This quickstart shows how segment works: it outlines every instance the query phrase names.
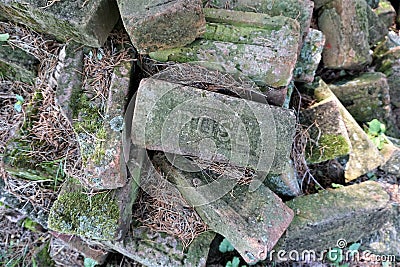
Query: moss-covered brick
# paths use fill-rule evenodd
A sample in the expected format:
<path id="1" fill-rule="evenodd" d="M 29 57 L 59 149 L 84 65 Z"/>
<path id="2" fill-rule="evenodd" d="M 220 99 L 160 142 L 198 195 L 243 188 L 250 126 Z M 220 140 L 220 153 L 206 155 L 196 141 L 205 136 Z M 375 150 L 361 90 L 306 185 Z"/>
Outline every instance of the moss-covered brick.
<path id="1" fill-rule="evenodd" d="M 364 73 L 349 80 L 341 80 L 329 86 L 333 92 L 343 104 L 357 122 L 364 123 L 377 119 L 386 125 L 387 130 L 387 134 L 394 137 L 398 137 L 400 133 L 398 126 L 397 126 L 392 113 L 390 97 L 390 89 L 385 75 L 378 72 L 372 73 Z"/>
<path id="2" fill-rule="evenodd" d="M 158 49 L 164 49 L 182 46 L 190 43 L 203 34 L 205 30 L 205 21 L 201 6 L 201 0 L 158 0 L 150 2 L 146 0 L 138 0 L 134 1 L 124 0 L 117 0 L 123 22 L 133 44 L 139 52 L 145 54 Z"/>
<path id="3" fill-rule="evenodd" d="M 150 53 L 151 58 L 161 61 L 194 62 L 208 68 L 225 72 L 232 74 L 242 74 L 248 77 L 260 86 L 269 86 L 277 88 L 287 86 L 292 78 L 292 74 L 297 58 L 297 53 L 300 40 L 300 34 L 297 22 L 291 19 L 282 17 L 277 18 L 273 18 L 263 15 L 253 15 L 248 12 L 236 12 L 231 11 L 217 12 L 209 9 L 208 14 L 213 16 L 215 21 L 226 21 L 228 24 L 210 23 L 207 26 L 207 32 L 204 39 L 195 41 L 188 46 L 160 51 Z M 258 26 L 243 26 L 250 20 L 250 16 L 256 17 L 252 20 L 257 21 L 257 17 L 262 23 Z M 242 20 L 236 18 L 232 19 L 231 14 L 241 14 Z"/>
<path id="4" fill-rule="evenodd" d="M 66 41 L 72 39 L 79 43 L 95 47 L 99 47 L 103 45 L 110 32 L 116 23 L 119 17 L 118 9 L 115 1 L 108 0 L 88 1 L 83 0 L 71 1 L 55 1 L 51 2 L 43 0 L 38 1 L 34 0 L 12 0 L 8 1 L 4 1 L 0 3 L 0 13 L 11 21 L 23 24 L 38 31 L 53 35 L 58 39 L 62 41 Z"/>
<path id="5" fill-rule="evenodd" d="M 81 154 L 85 180 L 84 182 L 87 186 L 98 189 L 113 189 L 124 186 L 126 182 L 123 163 L 121 158 L 122 150 L 122 140 L 121 133 L 124 127 L 123 118 L 123 114 L 128 94 L 131 62 L 126 62 L 115 67 L 111 79 L 110 86 L 107 90 L 106 101 L 98 101 L 91 99 L 90 95 L 96 95 L 96 90 L 91 85 L 87 85 L 85 94 L 82 90 L 75 90 L 80 87 L 73 88 L 73 92 L 69 94 L 68 105 L 73 119 L 72 124 L 78 140 Z"/>
<path id="6" fill-rule="evenodd" d="M 171 182 L 177 185 L 178 189 L 189 204 L 194 207 L 197 212 L 207 225 L 214 231 L 224 236 L 235 248 L 247 263 L 254 264 L 267 258 L 268 253 L 276 243 L 290 223 L 293 217 L 293 211 L 286 206 L 284 204 L 278 196 L 261 183 L 255 190 L 251 190 L 247 185 L 235 186 L 236 181 L 227 175 L 216 180 L 212 179 L 215 182 L 208 183 L 207 178 L 200 172 L 184 172 L 170 165 L 165 157 L 154 157 L 154 164 L 164 173 Z M 202 186 L 196 186 L 193 185 L 193 179 L 200 179 Z"/>
<path id="7" fill-rule="evenodd" d="M 371 62 L 371 57 L 369 53 L 369 27 L 367 15 L 367 8 L 371 8 L 367 4 L 365 0 L 341 0 L 339 1 L 329 1 L 323 8 L 318 19 L 318 24 L 319 28 L 324 34 L 326 38 L 325 47 L 323 53 L 323 62 L 325 67 L 339 69 L 359 69 Z"/>
<path id="8" fill-rule="evenodd" d="M 50 229 L 60 232 L 70 234 L 75 234 L 86 237 L 103 240 L 106 239 L 114 239 L 117 230 L 119 213 L 118 206 L 116 200 L 111 197 L 106 193 L 98 193 L 91 196 L 87 194 L 79 192 L 65 192 L 60 194 L 53 206 L 50 214 L 48 223 Z"/>
<path id="9" fill-rule="evenodd" d="M 333 100 L 339 108 L 339 110 L 345 124 L 348 135 L 350 139 L 351 149 L 348 162 L 346 163 L 345 172 L 345 176 L 346 182 L 353 180 L 364 174 L 365 174 L 381 165 L 383 162 L 383 158 L 375 145 L 356 121 L 330 89 L 321 79 L 320 81 L 314 83 L 314 97 L 319 101 L 328 101 Z"/>
<path id="10" fill-rule="evenodd" d="M 264 13 L 273 17 L 279 16 L 283 16 L 297 20 L 300 24 L 300 28 L 301 36 L 306 35 L 309 29 L 311 21 L 314 4 L 312 1 L 306 0 L 288 0 L 284 1 L 266 0 L 208 0 L 206 5 L 211 7 L 231 9 L 239 11 L 253 12 L 258 13 Z"/>
<path id="11" fill-rule="evenodd" d="M 348 243 L 356 242 L 370 233 L 379 229 L 388 219 L 390 215 L 389 196 L 379 183 L 368 181 L 363 183 L 344 187 L 332 190 L 330 189 L 322 191 L 316 194 L 298 197 L 285 203 L 295 212 L 295 216 L 285 235 L 274 249 L 275 253 L 282 249 L 286 251 L 296 250 L 297 251 L 313 250 L 319 252 L 337 246 L 337 240 L 344 239 Z"/>
<path id="12" fill-rule="evenodd" d="M 313 82 L 316 70 L 321 60 L 323 50 L 325 42 L 325 37 L 322 32 L 314 29 L 310 29 L 303 43 L 295 68 L 293 72 L 293 77 L 295 81 L 302 82 Z"/>
<path id="13" fill-rule="evenodd" d="M 4 42 L 0 42 L 0 78 L 4 79 L 20 81 L 30 84 L 34 84 L 34 81 L 37 75 L 39 60 L 25 51 L 20 48 L 11 46 Z"/>
<path id="14" fill-rule="evenodd" d="M 306 147 L 306 158 L 309 163 L 317 163 L 343 156 L 348 155 L 351 149 L 351 146 L 348 134 L 337 104 L 333 99 L 327 99 L 329 100 L 322 101 L 300 112 L 300 120 L 301 124 L 308 128 L 309 140 Z"/>
<path id="15" fill-rule="evenodd" d="M 136 98 L 136 103 L 132 126 L 132 143 L 153 150 L 161 150 L 172 153 L 192 155 L 208 160 L 227 162 L 237 166 L 251 167 L 255 169 L 279 174 L 285 170 L 295 129 L 295 118 L 293 113 L 289 110 L 199 89 L 154 79 L 143 79 L 140 84 Z"/>
<path id="16" fill-rule="evenodd" d="M 374 13 L 378 16 L 381 21 L 385 26 L 387 28 L 391 27 L 393 24 L 395 20 L 396 16 L 396 12 L 389 0 L 380 0 L 379 3 L 378 7 L 375 9 L 374 8 Z"/>
<path id="17" fill-rule="evenodd" d="M 210 69 L 217 70 L 231 74 L 244 74 L 261 86 L 266 86 L 279 87 L 288 85 L 292 76 L 292 68 L 287 68 L 286 65 L 281 64 L 281 60 L 276 52 L 266 53 L 266 48 L 261 46 L 242 44 L 235 44 L 231 43 L 207 40 L 197 40 L 188 46 L 184 47 L 154 52 L 149 54 L 151 58 L 164 62 L 169 61 L 182 62 L 194 62 Z M 289 66 L 294 66 L 295 61 L 291 61 Z"/>
<path id="18" fill-rule="evenodd" d="M 79 181 L 74 179 L 69 179 L 63 186 L 56 200 L 51 208 L 48 220 L 48 224 L 49 228 L 57 232 L 85 237 L 98 240 L 118 240 L 124 237 L 129 228 L 131 222 L 133 201 L 135 201 L 138 188 L 137 181 L 130 179 L 124 187 L 112 190 L 89 193 Z"/>
<path id="19" fill-rule="evenodd" d="M 248 27 L 257 29 L 263 29 L 271 31 L 274 30 L 281 30 L 282 26 L 286 25 L 294 31 L 296 32 L 300 31 L 300 27 L 299 23 L 295 20 L 291 18 L 282 15 L 275 16 L 271 16 L 267 14 L 261 13 L 250 12 L 242 11 L 237 11 L 221 9 L 209 8 L 203 8 L 206 20 L 209 23 L 225 24 L 240 27 Z"/>

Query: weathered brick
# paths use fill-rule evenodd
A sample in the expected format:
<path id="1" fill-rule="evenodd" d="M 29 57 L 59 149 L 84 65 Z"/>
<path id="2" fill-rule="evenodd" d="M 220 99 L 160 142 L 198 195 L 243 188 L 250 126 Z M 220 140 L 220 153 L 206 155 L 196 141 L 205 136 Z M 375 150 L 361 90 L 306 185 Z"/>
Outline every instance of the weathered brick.
<path id="1" fill-rule="evenodd" d="M 49 1 L 39 0 L 41 1 L 31 0 L 7 0 L 0 3 L 0 13 L 11 21 L 23 24 L 38 31 L 53 35 L 58 39 L 64 41 L 71 39 L 88 46 L 99 47 L 103 45 L 110 32 L 116 23 L 119 17 L 118 9 L 115 1 L 109 0 L 87 1 L 83 0 L 73 1 L 54 1 L 48 6 Z"/>
<path id="2" fill-rule="evenodd" d="M 375 145 L 364 131 L 337 98 L 326 84 L 321 79 L 314 91 L 315 98 L 319 101 L 330 99 L 334 100 L 339 108 L 342 117 L 345 124 L 352 148 L 350 152 L 350 156 L 345 168 L 345 176 L 346 182 L 353 180 L 366 173 L 380 166 L 383 162 L 383 158 L 379 151 Z"/>
<path id="3" fill-rule="evenodd" d="M 288 0 L 284 1 L 266 0 L 209 0 L 211 1 L 206 1 L 208 6 L 231 9 L 239 11 L 243 11 L 260 13 L 264 13 L 269 15 L 273 17 L 278 16 L 283 16 L 291 18 L 296 20 L 299 22 L 301 30 L 301 36 L 305 35 L 308 31 L 310 26 L 314 4 L 311 0 Z"/>
<path id="4" fill-rule="evenodd" d="M 272 174 L 271 175 L 267 175 L 263 182 L 267 187 L 280 196 L 287 196 L 292 197 L 300 195 L 302 193 L 300 188 L 299 181 L 293 162 L 290 160 L 287 165 L 286 171 L 281 173 L 280 175 L 276 175 Z"/>
<path id="5" fill-rule="evenodd" d="M 123 129 L 123 115 L 126 99 L 128 96 L 131 62 L 126 62 L 115 67 L 111 79 L 110 86 L 107 90 L 106 100 L 102 101 L 90 99 L 96 94 L 97 88 L 88 85 L 84 93 L 81 91 L 73 91 L 69 100 L 72 107 L 73 120 L 72 125 L 76 133 L 80 148 L 83 167 L 83 181 L 87 186 L 97 189 L 113 189 L 124 186 L 126 182 L 123 171 L 125 166 L 121 157 L 122 151 L 122 143 L 121 132 Z"/>
<path id="6" fill-rule="evenodd" d="M 389 86 L 385 75 L 378 72 L 371 73 L 364 73 L 350 80 L 343 80 L 330 85 L 332 91 L 343 104 L 357 122 L 364 123 L 377 119 L 385 124 L 389 135 L 395 137 L 399 136 L 400 132 L 396 124 L 391 110 Z"/>
<path id="7" fill-rule="evenodd" d="M 389 85 L 389 91 L 392 110 L 395 116 L 397 126 L 400 125 L 400 69 L 400 50 L 398 44 L 395 43 L 399 40 L 395 40 L 393 37 L 393 42 L 391 39 L 393 35 L 389 35 L 390 40 L 383 43 L 381 49 L 384 51 L 377 51 L 376 55 L 377 57 L 377 71 L 384 73 L 387 77 L 387 81 Z"/>
<path id="8" fill-rule="evenodd" d="M 374 12 L 380 19 L 386 27 L 387 28 L 391 27 L 393 24 L 395 20 L 396 16 L 396 12 L 390 1 L 386 0 L 380 0 L 379 3 L 378 7 L 375 9 L 374 8 Z"/>
<path id="9" fill-rule="evenodd" d="M 299 25 L 295 20 L 281 16 L 277 17 L 269 17 L 269 15 L 246 12 L 210 9 L 205 9 L 206 16 L 209 21 L 204 39 L 196 41 L 185 47 L 150 53 L 151 57 L 160 61 L 195 62 L 209 68 L 223 71 L 232 74 L 242 73 L 261 86 L 269 86 L 277 88 L 287 86 L 292 78 L 292 74 L 297 58 L 297 52 L 301 41 L 300 36 Z"/>
<path id="10" fill-rule="evenodd" d="M 387 221 L 390 215 L 389 196 L 379 183 L 371 181 L 344 187 L 333 190 L 329 189 L 315 194 L 299 197 L 287 202 L 286 203 L 296 214 L 284 237 L 279 241 L 278 245 L 274 248 L 275 254 L 281 249 L 287 251 L 295 250 L 299 252 L 307 250 L 312 250 L 319 252 L 337 246 L 337 241 L 343 239 L 348 243 L 359 241 L 360 239 L 377 230 Z"/>
<path id="11" fill-rule="evenodd" d="M 293 77 L 295 81 L 304 82 L 312 82 L 314 79 L 315 73 L 319 64 L 320 63 L 325 42 L 325 37 L 322 32 L 314 29 L 310 29 L 304 41 L 293 73 Z"/>
<path id="12" fill-rule="evenodd" d="M 400 214 L 400 189 L 398 184 L 384 184 L 385 188 L 391 197 L 391 216 L 379 230 L 366 237 L 363 238 L 362 243 L 363 244 L 361 248 L 366 251 L 368 250 L 377 255 L 384 255 L 387 257 L 388 261 L 400 261 L 400 241 L 399 237 L 400 233 L 400 222 L 399 218 Z"/>
<path id="13" fill-rule="evenodd" d="M 78 236 L 56 233 L 58 232 L 51 232 L 53 239 L 58 239 L 57 241 L 53 240 L 51 241 L 61 244 L 68 247 L 73 250 L 78 252 L 86 258 L 94 259 L 99 265 L 105 263 L 106 259 L 110 252 L 103 246 L 99 246 L 99 244 L 91 241 L 87 239 L 83 239 Z"/>
<path id="14" fill-rule="evenodd" d="M 392 174 L 398 178 L 400 178 L 400 147 L 390 143 L 384 145 L 382 151 L 381 151 L 385 158 L 385 163 L 380 166 L 380 168 L 388 174 Z"/>
<path id="15" fill-rule="evenodd" d="M 268 253 L 276 243 L 290 223 L 293 217 L 293 211 L 286 206 L 278 196 L 262 184 L 261 184 L 252 192 L 247 185 L 235 186 L 235 181 L 228 175 L 224 177 L 220 177 L 211 183 L 207 183 L 207 178 L 202 175 L 202 172 L 185 172 L 169 165 L 165 157 L 154 157 L 155 165 L 165 173 L 170 181 L 177 185 L 178 189 L 189 204 L 193 206 L 204 221 L 212 230 L 224 236 L 235 248 L 247 263 L 253 264 L 259 261 L 266 259 Z M 199 186 L 195 186 L 192 182 L 196 179 L 201 181 Z"/>
<path id="16" fill-rule="evenodd" d="M 153 150 L 160 150 L 171 153 L 197 156 L 206 160 L 229 162 L 234 165 L 255 168 L 253 169 L 279 174 L 285 171 L 295 129 L 295 115 L 289 110 L 249 101 L 195 88 L 153 79 L 143 79 L 140 84 L 136 98 L 136 103 L 132 126 L 132 143 Z"/>
<path id="17" fill-rule="evenodd" d="M 371 57 L 369 54 L 369 28 L 367 16 L 367 8 L 370 8 L 364 0 L 339 0 L 331 1 L 325 5 L 318 19 L 318 24 L 319 28 L 324 34 L 326 38 L 325 48 L 323 52 L 323 62 L 326 68 L 352 69 L 358 69 L 371 62 Z"/>
<path id="18" fill-rule="evenodd" d="M 146 53 L 160 49 L 164 49 L 183 46 L 192 42 L 203 34 L 205 30 L 205 21 L 201 6 L 201 0 L 159 0 L 150 2 L 145 0 L 134 1 L 124 0 L 117 0 L 123 22 L 133 44 L 140 53 Z"/>
<path id="19" fill-rule="evenodd" d="M 306 109 L 301 111 L 300 116 L 300 122 L 307 127 L 310 137 L 310 141 L 307 143 L 306 152 L 307 161 L 311 163 L 317 163 L 336 158 L 336 157 L 348 155 L 351 150 L 351 145 L 347 131 L 340 112 L 339 107 L 336 101 L 329 98 L 313 105 Z"/>
<path id="20" fill-rule="evenodd" d="M 241 98 L 261 103 L 268 103 L 273 102 L 274 104 L 283 100 L 271 97 L 248 78 L 244 76 L 234 77 L 225 73 L 213 70 L 210 70 L 197 64 L 183 63 L 184 64 L 178 63 L 170 66 L 164 70 L 161 71 L 152 76 L 152 78 L 165 81 L 203 89 L 207 88 L 211 91 L 222 92 L 226 92 L 231 95 L 236 95 Z"/>
<path id="21" fill-rule="evenodd" d="M 369 42 L 370 46 L 372 46 L 376 44 L 376 43 L 384 38 L 384 36 L 388 34 L 388 28 L 391 26 L 386 25 L 386 24 L 382 18 L 378 16 L 376 11 L 374 12 L 370 7 L 366 8 L 369 28 L 368 26 L 369 32 Z M 392 18 L 392 24 L 394 19 L 395 18 Z"/>
<path id="22" fill-rule="evenodd" d="M 59 54 L 59 61 L 54 78 L 57 84 L 56 93 L 56 100 L 57 104 L 61 107 L 62 111 L 67 118 L 72 122 L 73 116 L 73 106 L 76 104 L 74 99 L 73 101 L 74 93 L 76 97 L 76 95 L 82 90 L 83 86 L 83 67 L 84 49 L 80 45 L 76 43 L 70 42 L 64 46 L 61 50 Z"/>
<path id="23" fill-rule="evenodd" d="M 132 214 L 132 207 L 137 195 L 138 185 L 134 179 L 130 179 L 124 187 L 108 191 L 98 192 L 92 194 L 88 193 L 84 186 L 77 181 L 70 179 L 63 186 L 56 200 L 51 208 L 48 219 L 48 227 L 52 230 L 61 233 L 80 236 L 96 240 L 121 240 L 127 232 L 130 226 Z"/>

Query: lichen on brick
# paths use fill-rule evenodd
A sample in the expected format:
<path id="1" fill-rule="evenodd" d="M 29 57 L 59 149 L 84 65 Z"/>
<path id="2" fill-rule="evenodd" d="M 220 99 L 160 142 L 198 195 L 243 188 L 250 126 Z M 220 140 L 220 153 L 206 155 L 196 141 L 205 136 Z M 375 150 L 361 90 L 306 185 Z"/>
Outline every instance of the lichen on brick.
<path id="1" fill-rule="evenodd" d="M 103 240 L 109 240 L 114 238 L 116 234 L 118 226 L 119 209 L 115 199 L 106 192 L 96 194 L 91 196 L 82 192 L 67 192 L 59 195 L 51 210 L 48 221 L 50 229 L 64 233 L 73 234 Z"/>

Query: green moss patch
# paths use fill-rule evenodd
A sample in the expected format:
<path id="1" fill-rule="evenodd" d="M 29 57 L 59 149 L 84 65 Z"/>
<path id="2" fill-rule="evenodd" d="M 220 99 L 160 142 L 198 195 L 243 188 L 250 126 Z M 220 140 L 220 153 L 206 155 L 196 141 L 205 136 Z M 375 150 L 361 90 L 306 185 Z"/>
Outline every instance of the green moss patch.
<path id="1" fill-rule="evenodd" d="M 346 155 L 350 152 L 350 148 L 346 138 L 340 135 L 328 134 L 323 134 L 314 146 L 308 146 L 306 153 L 307 157 L 307 161 L 311 163 L 317 163 L 336 158 L 337 157 Z"/>
<path id="2" fill-rule="evenodd" d="M 99 193 L 89 197 L 87 194 L 78 192 L 67 192 L 69 193 L 60 194 L 57 200 L 52 207 L 48 220 L 49 228 L 56 231 L 69 234 L 75 234 L 95 239 L 106 240 L 110 240 L 114 239 L 118 227 L 119 211 L 118 205 L 113 197 L 110 197 L 108 193 Z"/>
<path id="3" fill-rule="evenodd" d="M 81 149 L 81 154 L 84 167 L 89 160 L 93 160 L 96 164 L 100 164 L 105 155 L 104 144 L 103 144 L 107 137 L 107 133 L 103 124 L 103 120 L 99 114 L 103 113 L 101 108 L 92 103 L 85 94 L 83 94 L 79 97 L 74 97 L 77 101 L 70 101 L 73 103 L 73 117 L 77 119 L 73 124 L 74 129 L 77 134 Z"/>

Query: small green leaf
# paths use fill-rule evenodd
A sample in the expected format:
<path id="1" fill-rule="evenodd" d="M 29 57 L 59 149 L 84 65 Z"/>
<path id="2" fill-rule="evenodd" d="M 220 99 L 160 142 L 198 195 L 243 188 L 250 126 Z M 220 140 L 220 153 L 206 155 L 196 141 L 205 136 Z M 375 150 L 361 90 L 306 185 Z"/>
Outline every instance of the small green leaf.
<path id="1" fill-rule="evenodd" d="M 9 37 L 10 37 L 8 33 L 3 33 L 5 34 L 0 34 L 0 41 L 4 42 L 7 41 L 8 41 Z"/>
<path id="2" fill-rule="evenodd" d="M 240 261 L 241 260 L 237 257 L 233 257 L 232 261 L 229 261 L 226 263 L 226 267 L 239 267 Z"/>
<path id="3" fill-rule="evenodd" d="M 14 108 L 17 112 L 21 112 L 22 110 L 22 105 L 18 102 L 14 104 Z"/>
<path id="4" fill-rule="evenodd" d="M 27 219 L 24 219 L 23 223 L 23 227 L 24 227 L 29 230 L 33 232 L 38 232 L 37 228 L 38 226 L 38 224 L 30 219 L 29 218 L 25 218 Z"/>
<path id="5" fill-rule="evenodd" d="M 23 103 L 24 101 L 24 99 L 21 95 L 17 94 L 15 96 L 18 102 L 19 102 Z"/>
<path id="6" fill-rule="evenodd" d="M 103 56 L 101 52 L 99 51 L 97 54 L 97 58 L 100 62 L 102 60 Z"/>
<path id="7" fill-rule="evenodd" d="M 229 241 L 228 241 L 225 237 L 221 243 L 220 243 L 219 247 L 219 251 L 223 253 L 231 251 L 234 251 L 234 248 Z"/>
<path id="8" fill-rule="evenodd" d="M 348 250 L 350 251 L 350 255 L 353 257 L 356 252 L 358 252 L 359 247 L 360 249 L 361 243 L 353 243 L 353 244 L 349 246 Z"/>
<path id="9" fill-rule="evenodd" d="M 377 120 L 378 119 L 373 119 L 373 120 L 367 123 L 369 127 L 366 131 L 369 137 L 376 147 L 380 150 L 381 150 L 386 142 L 386 138 L 384 132 L 385 134 L 386 129 L 385 125 Z"/>
<path id="10" fill-rule="evenodd" d="M 93 267 L 97 265 L 98 264 L 97 261 L 96 261 L 93 259 L 89 258 L 85 258 L 84 261 L 84 267 Z"/>
<path id="11" fill-rule="evenodd" d="M 365 175 L 371 180 L 376 180 L 377 178 L 374 172 L 369 172 Z"/>
<path id="12" fill-rule="evenodd" d="M 354 244 L 350 245 L 348 249 L 351 251 L 358 251 L 359 247 L 360 249 L 361 243 L 352 243 Z"/>
<path id="13" fill-rule="evenodd" d="M 370 125 L 368 130 L 370 134 L 374 135 L 378 135 L 381 130 L 381 124 L 382 126 L 381 122 L 378 121 L 380 120 L 374 119 L 366 124 Z"/>
<path id="14" fill-rule="evenodd" d="M 344 186 L 340 184 L 333 183 L 331 184 L 332 188 L 339 188 L 344 187 Z"/>

